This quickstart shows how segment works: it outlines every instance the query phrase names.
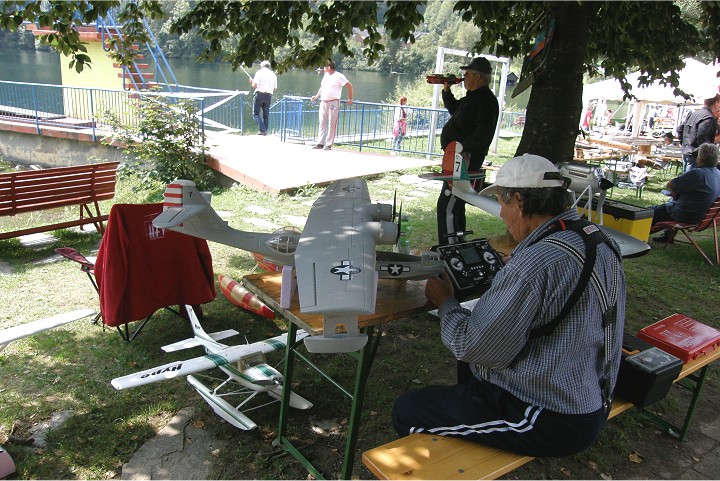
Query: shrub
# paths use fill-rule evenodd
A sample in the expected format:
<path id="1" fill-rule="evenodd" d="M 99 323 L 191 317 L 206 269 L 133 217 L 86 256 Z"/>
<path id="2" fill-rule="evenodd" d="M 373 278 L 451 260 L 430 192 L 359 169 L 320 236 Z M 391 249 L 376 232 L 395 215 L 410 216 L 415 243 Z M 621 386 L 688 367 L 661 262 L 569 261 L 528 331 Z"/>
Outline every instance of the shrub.
<path id="1" fill-rule="evenodd" d="M 168 98 L 154 95 L 142 94 L 139 98 L 132 100 L 128 107 L 130 112 L 122 114 L 122 118 L 134 119 L 128 123 L 121 120 L 121 113 L 115 110 L 105 110 L 101 120 L 110 127 L 112 134 L 102 141 L 107 144 L 120 144 L 126 148 L 126 165 L 150 183 L 160 182 L 165 184 L 178 179 L 194 180 L 199 189 L 209 189 L 215 185 L 215 174 L 205 161 L 207 150 L 205 143 L 206 137 L 197 114 L 197 108 L 193 100 Z"/>

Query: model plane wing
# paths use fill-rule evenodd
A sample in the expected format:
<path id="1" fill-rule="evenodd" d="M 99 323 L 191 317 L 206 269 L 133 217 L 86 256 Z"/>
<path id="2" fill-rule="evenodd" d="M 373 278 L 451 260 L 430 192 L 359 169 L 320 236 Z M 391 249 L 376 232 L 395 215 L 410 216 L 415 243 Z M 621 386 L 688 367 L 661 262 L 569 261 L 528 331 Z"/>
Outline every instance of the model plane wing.
<path id="1" fill-rule="evenodd" d="M 427 180 L 452 181 L 459 179 L 462 180 L 467 180 L 484 179 L 486 175 L 485 171 L 469 171 L 466 175 L 461 178 L 451 173 L 437 172 L 431 173 L 427 173 L 419 174 L 418 177 Z"/>
<path id="2" fill-rule="evenodd" d="M 34 321 L 2 330 L 0 330 L 0 352 L 11 342 L 72 322 L 98 314 L 93 309 L 81 309 Z"/>
<path id="3" fill-rule="evenodd" d="M 300 308 L 302 312 L 323 314 L 325 318 L 323 337 L 327 340 L 333 338 L 333 345 L 339 349 L 342 343 L 352 344 L 353 351 L 361 348 L 366 338 L 357 334 L 357 316 L 374 312 L 376 288 L 375 263 L 375 241 L 372 236 L 362 231 L 362 225 L 373 220 L 360 206 L 371 204 L 366 182 L 359 179 L 346 179 L 330 185 L 313 205 L 308 218 L 296 252 L 296 266 Z M 335 322 L 343 325 L 349 335 L 342 339 L 335 336 Z M 349 341 L 347 337 L 356 337 L 363 340 L 362 344 L 355 350 L 356 343 Z M 324 339 L 305 338 L 306 347 L 319 342 Z"/>
<path id="4" fill-rule="evenodd" d="M 620 248 L 620 253 L 623 258 L 630 258 L 639 257 L 645 254 L 651 250 L 650 246 L 646 243 L 630 235 L 604 225 L 598 225 L 598 227 L 617 243 Z"/>
<path id="5" fill-rule="evenodd" d="M 499 218 L 500 208 L 500 204 L 494 199 L 487 196 L 479 196 L 470 185 L 469 181 L 462 181 L 453 183 L 453 194 L 471 204 Z M 637 257 L 646 253 L 650 250 L 650 246 L 641 240 L 624 233 L 603 225 L 598 225 L 609 237 L 616 241 L 620 248 L 621 256 L 627 258 Z"/>
<path id="6" fill-rule="evenodd" d="M 426 279 L 441 274 L 445 269 L 445 263 L 436 252 L 421 252 L 419 256 L 405 254 L 393 252 L 379 251 L 376 254 L 376 269 L 379 279 L 418 280 Z"/>
<path id="7" fill-rule="evenodd" d="M 113 379 L 110 383 L 118 390 L 134 387 L 175 378 L 226 365 L 257 354 L 261 352 L 264 354 L 286 348 L 287 340 L 287 334 L 283 334 L 266 340 L 245 345 L 229 346 L 206 355 L 187 360 L 168 363 L 157 367 Z M 296 339 L 301 339 L 308 334 L 304 331 L 298 331 Z"/>

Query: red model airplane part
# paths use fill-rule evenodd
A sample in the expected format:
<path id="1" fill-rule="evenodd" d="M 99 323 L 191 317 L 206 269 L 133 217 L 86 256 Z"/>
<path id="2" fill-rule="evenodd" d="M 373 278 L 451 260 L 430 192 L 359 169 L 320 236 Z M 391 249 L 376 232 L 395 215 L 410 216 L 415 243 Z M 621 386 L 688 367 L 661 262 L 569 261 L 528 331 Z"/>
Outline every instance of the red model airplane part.
<path id="1" fill-rule="evenodd" d="M 240 307 L 272 320 L 275 319 L 275 312 L 260 300 L 252 293 L 246 289 L 233 279 L 227 276 L 219 275 L 218 281 L 221 292 L 234 304 Z"/>

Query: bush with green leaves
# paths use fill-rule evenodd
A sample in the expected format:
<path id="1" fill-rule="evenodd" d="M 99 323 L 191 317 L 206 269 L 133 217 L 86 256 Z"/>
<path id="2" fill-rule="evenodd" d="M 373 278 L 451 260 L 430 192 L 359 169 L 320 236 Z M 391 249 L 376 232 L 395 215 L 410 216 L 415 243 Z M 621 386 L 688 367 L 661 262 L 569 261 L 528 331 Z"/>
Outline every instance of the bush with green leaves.
<path id="1" fill-rule="evenodd" d="M 167 183 L 178 179 L 193 180 L 200 189 L 209 189 L 215 185 L 215 175 L 204 159 L 208 149 L 205 144 L 206 138 L 201 122 L 196 114 L 198 110 L 196 105 L 191 99 L 176 99 L 147 94 L 143 94 L 129 102 L 128 112 L 107 109 L 100 120 L 110 128 L 111 134 L 103 142 L 107 144 L 120 144 L 126 148 L 126 165 L 150 183 L 160 182 Z"/>

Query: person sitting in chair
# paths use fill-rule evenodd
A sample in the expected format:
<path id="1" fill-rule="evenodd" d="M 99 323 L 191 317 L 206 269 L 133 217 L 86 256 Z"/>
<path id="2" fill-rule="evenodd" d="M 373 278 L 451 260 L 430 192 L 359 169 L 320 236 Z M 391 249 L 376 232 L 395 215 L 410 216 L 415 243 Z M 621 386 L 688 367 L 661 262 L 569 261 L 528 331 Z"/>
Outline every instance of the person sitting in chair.
<path id="1" fill-rule="evenodd" d="M 671 200 L 666 203 L 653 207 L 654 211 L 652 222 L 653 227 L 659 222 L 670 221 L 675 221 L 687 223 L 696 223 L 700 221 L 720 194 L 720 172 L 717 167 L 718 163 L 718 147 L 710 143 L 704 143 L 698 148 L 697 167 L 667 182 L 665 194 L 672 196 Z M 653 238 L 653 241 L 661 243 L 672 243 L 675 233 L 672 228 L 664 231 L 662 235 Z M 651 232 L 657 232 L 659 228 L 651 228 Z"/>
<path id="2" fill-rule="evenodd" d="M 517 244 L 507 264 L 496 275 L 489 290 L 480 297 L 472 310 L 466 309 L 455 299 L 453 285 L 447 273 L 427 280 L 425 291 L 427 299 L 439 308 L 441 339 L 456 359 L 466 365 L 458 370 L 458 384 L 431 386 L 404 393 L 395 402 L 391 421 L 400 436 L 421 432 L 437 436 L 452 436 L 531 456 L 564 456 L 583 451 L 595 441 L 608 416 L 615 382 L 620 363 L 626 300 L 625 277 L 617 245 L 593 224 L 581 219 L 572 205 L 567 181 L 549 159 L 526 153 L 506 162 L 498 171 L 495 183 L 482 191 L 481 195 L 497 195 L 501 218 Z"/>

